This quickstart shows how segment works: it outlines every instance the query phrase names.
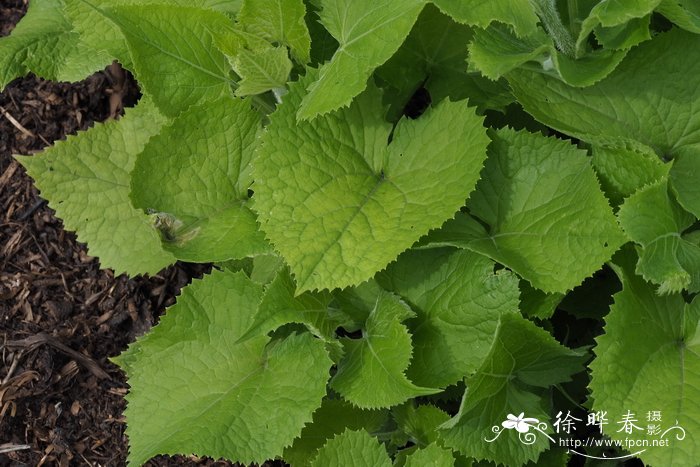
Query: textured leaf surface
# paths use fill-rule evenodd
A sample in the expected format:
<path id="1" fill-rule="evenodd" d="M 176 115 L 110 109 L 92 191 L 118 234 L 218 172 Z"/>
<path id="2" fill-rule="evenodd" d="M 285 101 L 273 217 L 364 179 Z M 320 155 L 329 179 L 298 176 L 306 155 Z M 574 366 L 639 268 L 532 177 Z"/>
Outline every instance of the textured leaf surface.
<path id="1" fill-rule="evenodd" d="M 517 313 L 519 300 L 518 279 L 508 271 L 493 272 L 494 264 L 490 259 L 471 251 L 448 249 L 409 250 L 377 277 L 378 282 L 406 299 L 416 312 L 417 317 L 409 322 L 414 344 L 414 356 L 407 375 L 418 384 L 444 387 L 457 382 L 477 369 L 489 351 L 501 313 Z"/>
<path id="2" fill-rule="evenodd" d="M 646 428 L 644 421 L 648 411 L 661 411 L 663 430 L 677 423 L 687 431 L 683 441 L 676 440 L 677 431 L 672 431 L 665 437 L 670 443 L 668 447 L 648 449 L 639 456 L 649 465 L 694 465 L 700 456 L 700 336 L 697 329 L 700 316 L 700 301 L 696 298 L 689 305 L 681 295 L 659 296 L 652 286 L 634 274 L 635 256 L 628 250 L 614 258 L 615 268 L 623 284 L 623 290 L 614 296 L 615 302 L 606 318 L 605 333 L 596 339 L 595 358 L 590 366 L 592 373 L 591 389 L 594 410 L 606 410 L 610 420 L 618 420 L 629 411 L 636 415 L 637 425 Z M 617 432 L 620 426 L 613 423 L 605 429 L 606 434 L 615 439 L 623 437 L 658 439 L 658 436 L 648 436 L 645 430 L 635 430 L 633 435 Z"/>
<path id="3" fill-rule="evenodd" d="M 105 15 L 103 9 L 119 4 L 127 3 L 127 0 L 64 0 L 66 17 L 70 20 L 75 32 L 80 35 L 80 41 L 94 54 L 104 55 L 107 60 L 105 66 L 110 63 L 112 59 L 117 59 L 125 67 L 129 69 L 133 66 L 126 41 L 119 27 Z"/>
<path id="4" fill-rule="evenodd" d="M 671 164 L 664 164 L 651 148 L 640 145 L 621 144 L 615 145 L 593 146 L 592 151 L 592 163 L 600 180 L 602 187 L 609 199 L 616 204 L 621 204 L 624 199 L 636 192 L 639 188 L 653 183 L 667 175 L 671 168 Z"/>
<path id="5" fill-rule="evenodd" d="M 626 54 L 628 50 L 612 50 L 602 49 L 590 51 L 578 58 L 573 57 L 561 52 L 553 38 L 541 29 L 528 36 L 519 38 L 505 25 L 495 24 L 484 30 L 475 31 L 473 40 L 469 46 L 471 65 L 486 76 L 496 79 L 519 67 L 537 70 L 532 72 L 545 74 L 567 85 L 576 87 L 589 86 L 603 79 L 615 69 Z"/>
<path id="6" fill-rule="evenodd" d="M 306 9 L 303 0 L 244 0 L 243 5 L 237 19 L 245 31 L 263 38 L 271 43 L 277 43 L 287 46 L 300 63 L 307 63 L 310 59 L 311 39 L 305 21 Z"/>
<path id="7" fill-rule="evenodd" d="M 467 71 L 467 63 L 468 51 L 465 45 L 472 37 L 471 29 L 465 25 L 454 22 L 450 17 L 442 14 L 435 6 L 428 4 L 421 13 L 409 36 L 394 56 L 377 70 L 377 75 L 390 86 L 386 97 L 397 103 L 392 110 L 392 114 L 402 113 L 406 104 L 418 89 L 422 87 L 429 91 L 431 102 L 437 102 L 449 96 L 453 100 L 468 98 L 471 105 L 476 105 L 479 109 L 488 108 L 503 108 L 513 100 L 504 80 L 496 82 Z"/>
<path id="8" fill-rule="evenodd" d="M 495 134 L 481 180 L 468 203 L 471 213 L 490 226 L 488 230 L 467 215 L 458 214 L 456 219 L 447 223 L 442 230 L 432 233 L 429 239 L 437 243 L 464 247 L 484 254 L 514 270 L 544 292 L 564 292 L 574 287 L 598 269 L 624 241 L 624 239 L 584 152 L 565 142 L 535 134 L 504 129 Z"/>
<path id="9" fill-rule="evenodd" d="M 404 467 L 450 467 L 454 466 L 455 459 L 450 450 L 439 446 L 436 444 L 432 444 L 411 454 L 407 458 Z"/>
<path id="10" fill-rule="evenodd" d="M 309 334 L 293 334 L 279 341 L 270 342 L 267 336 L 262 335 L 240 344 L 235 343 L 251 322 L 263 291 L 241 273 L 215 272 L 211 275 L 187 287 L 174 305 L 149 334 L 132 345 L 117 360 L 129 377 L 130 390 L 126 412 L 130 445 L 130 462 L 139 465 L 157 454 L 194 454 L 228 458 L 245 463 L 258 462 L 280 455 L 311 419 L 312 414 L 321 404 L 331 363 L 322 342 Z"/>
<path id="11" fill-rule="evenodd" d="M 215 10 L 232 14 L 239 10 L 241 0 L 64 0 L 66 14 L 72 24 L 74 29 L 80 36 L 79 46 L 84 48 L 94 57 L 103 57 L 105 66 L 110 63 L 113 59 L 117 59 L 125 68 L 132 69 L 133 65 L 125 37 L 118 25 L 110 19 L 111 15 L 107 12 L 109 8 L 124 5 L 162 5 L 195 7 Z"/>
<path id="12" fill-rule="evenodd" d="M 430 229 L 438 226 L 459 208 L 475 185 L 488 141 L 480 118 L 463 102 L 454 103 L 443 101 L 416 120 L 401 120 L 394 131 L 391 144 L 387 145 L 392 126 L 384 121 L 379 92 L 372 85 L 350 108 L 306 122 L 297 123 L 294 115 L 307 79 L 292 86 L 284 102 L 272 117 L 256 159 L 256 207 L 264 232 L 289 264 L 297 282 L 299 291 L 355 285 L 369 278 Z"/>
<path id="13" fill-rule="evenodd" d="M 127 111 L 126 115 L 118 121 L 110 121 L 58 143 L 40 155 L 18 159 L 34 179 L 43 196 L 62 220 L 66 229 L 76 231 L 78 240 L 87 243 L 90 255 L 99 257 L 102 267 L 113 268 L 118 275 L 124 272 L 134 275 L 142 273 L 153 274 L 176 260 L 172 255 L 161 248 L 159 236 L 144 213 L 132 207 L 129 197 L 129 174 L 135 163 L 137 154 L 143 149 L 150 137 L 160 131 L 166 120 L 148 100 L 142 100 L 136 108 Z"/>
<path id="14" fill-rule="evenodd" d="M 312 463 L 312 467 L 352 467 L 361 465 L 365 466 L 382 467 L 391 467 L 392 463 L 385 449 L 376 439 L 372 437 L 364 430 L 356 431 L 346 430 L 346 431 L 327 442 L 319 452 L 317 456 Z"/>
<path id="15" fill-rule="evenodd" d="M 662 294 L 671 293 L 679 293 L 683 288 L 695 292 L 700 292 L 700 247 L 684 239 L 681 234 L 696 221 L 694 216 L 682 209 L 669 194 L 666 178 L 657 183 L 647 186 L 628 198 L 622 206 L 618 214 L 622 227 L 630 238 L 643 246 L 636 271 L 647 280 L 659 285 L 658 293 Z"/>
<path id="16" fill-rule="evenodd" d="M 494 22 L 498 22 L 511 25 L 518 35 L 523 36 L 536 32 L 539 19 L 533 6 L 533 2 L 529 0 L 432 0 L 444 12 L 460 22 L 485 28 Z"/>
<path id="17" fill-rule="evenodd" d="M 424 447 L 430 445 L 438 440 L 438 433 L 437 428 L 444 423 L 450 418 L 448 414 L 440 409 L 432 405 L 425 405 L 415 406 L 410 402 L 392 409 L 392 415 L 399 429 L 408 437 L 411 442 L 420 447 Z"/>
<path id="18" fill-rule="evenodd" d="M 334 302 L 342 311 L 353 320 L 352 330 L 358 330 L 365 322 L 375 307 L 377 296 L 384 291 L 373 278 L 355 287 L 352 287 L 334 291 Z"/>
<path id="19" fill-rule="evenodd" d="M 531 61 L 544 61 L 544 57 L 551 48 L 551 42 L 547 35 L 542 30 L 538 30 L 527 36 L 518 40 L 506 25 L 494 24 L 486 29 L 475 31 L 473 38 L 469 45 L 470 64 L 485 76 L 495 80 L 521 65 Z"/>
<path id="20" fill-rule="evenodd" d="M 284 262 L 282 258 L 273 254 L 266 254 L 262 255 L 257 255 L 252 258 L 252 270 L 249 278 L 255 282 L 264 285 L 268 284 L 277 277 L 277 275 L 284 266 Z"/>
<path id="21" fill-rule="evenodd" d="M 135 205 L 149 212 L 156 212 L 160 222 L 165 247 L 179 259 L 198 262 L 219 261 L 250 256 L 269 251 L 269 247 L 258 227 L 254 213 L 249 208 L 248 188 L 252 184 L 251 163 L 257 133 L 260 129 L 260 119 L 247 101 L 225 97 L 189 108 L 151 140 L 138 157 L 133 173 L 131 197 Z"/>
<path id="22" fill-rule="evenodd" d="M 311 39 L 311 65 L 316 66 L 330 60 L 339 46 L 338 42 L 325 28 L 321 23 L 319 15 L 321 7 L 318 0 L 307 2 L 307 25 Z"/>
<path id="23" fill-rule="evenodd" d="M 663 0 L 659 6 L 658 11 L 681 28 L 694 33 L 700 33 L 700 9 L 696 3 L 692 0 Z"/>
<path id="24" fill-rule="evenodd" d="M 606 79 L 591 87 L 580 89 L 570 88 L 557 80 L 537 73 L 518 71 L 509 76 L 514 92 L 525 109 L 540 121 L 560 131 L 594 143 L 624 140 L 635 140 L 653 149 L 657 155 L 667 158 L 688 158 L 684 163 L 696 165 L 700 154 L 700 110 L 700 36 L 674 29 L 634 48 L 620 66 Z M 692 191 L 687 194 L 688 186 L 681 182 L 676 189 L 683 205 L 700 217 L 700 208 Z"/>
<path id="25" fill-rule="evenodd" d="M 321 0 L 320 21 L 340 45 L 329 62 L 321 66 L 316 80 L 312 84 L 307 83 L 308 93 L 303 99 L 299 107 L 298 115 L 300 119 L 307 120 L 351 104 L 351 100 L 365 89 L 369 78 L 375 68 L 382 64 L 394 54 L 409 33 L 424 4 L 424 0 Z"/>
<path id="26" fill-rule="evenodd" d="M 476 374 L 467 381 L 468 386 L 458 414 L 443 426 L 442 437 L 446 446 L 451 447 L 466 455 L 507 465 L 521 465 L 528 461 L 534 461 L 550 442 L 541 434 L 531 446 L 518 441 L 517 432 L 505 431 L 496 442 L 488 443 L 484 440 L 493 438 L 491 427 L 495 425 L 500 426 L 508 414 L 517 414 L 524 412 L 526 416 L 545 421 L 549 418 L 545 398 L 532 391 L 533 387 L 546 388 L 551 385 L 569 380 L 570 376 L 583 368 L 583 353 L 569 349 L 561 345 L 548 333 L 522 317 L 512 314 L 504 314 L 501 320 L 491 351 Z"/>
<path id="27" fill-rule="evenodd" d="M 436 393 L 440 390 L 416 386 L 404 374 L 411 360 L 412 350 L 411 336 L 402 321 L 412 316 L 411 310 L 395 296 L 382 292 L 377 298 L 374 307 L 362 328 L 362 337 L 358 339 L 343 338 L 344 356 L 338 365 L 338 369 L 331 382 L 331 387 L 340 393 L 344 398 L 360 408 L 377 408 L 388 407 L 399 404 L 412 397 Z"/>
<path id="28" fill-rule="evenodd" d="M 635 2 L 630 2 L 622 0 L 607 0 L 599 2 L 593 7 L 588 16 L 582 23 L 580 27 L 580 32 L 576 42 L 577 51 L 580 55 L 585 49 L 588 37 L 593 30 L 599 27 L 610 28 L 618 27 L 636 19 L 644 17 L 652 13 L 661 0 L 639 0 Z M 607 37 L 603 34 L 597 33 L 597 37 Z M 647 25 L 646 38 L 650 38 Z"/>
<path id="29" fill-rule="evenodd" d="M 521 280 L 519 285 L 520 287 L 520 301 L 521 299 L 520 309 L 525 316 L 530 318 L 547 319 L 551 318 L 557 307 L 565 295 L 561 293 L 546 293 L 532 287 L 528 281 Z"/>
<path id="30" fill-rule="evenodd" d="M 679 203 L 688 211 L 694 214 L 696 218 L 700 218 L 700 185 L 697 180 L 700 180 L 700 150 L 693 148 L 680 154 L 675 158 L 673 166 L 670 171 L 670 179 Z"/>
<path id="31" fill-rule="evenodd" d="M 283 458 L 294 467 L 310 465 L 318 450 L 330 439 L 348 429 L 355 431 L 364 430 L 371 434 L 380 431 L 382 427 L 388 420 L 388 410 L 361 410 L 344 401 L 335 399 L 324 399 L 322 406 L 313 415 L 313 422 L 303 429 L 300 437 L 295 440 L 293 445 L 285 450 Z"/>
<path id="32" fill-rule="evenodd" d="M 64 14 L 61 0 L 32 0 L 26 13 L 9 36 L 0 40 L 0 91 L 14 79 L 32 72 L 43 78 L 53 80 L 78 80 L 106 66 L 109 62 L 93 54 L 83 53 L 78 35 L 74 32 L 71 24 Z"/>
<path id="33" fill-rule="evenodd" d="M 292 66 L 286 47 L 271 47 L 266 49 L 251 51 L 244 49 L 231 61 L 236 72 L 241 78 L 236 91 L 237 95 L 242 96 L 260 94 L 276 88 L 282 88 L 286 85 Z"/>
<path id="34" fill-rule="evenodd" d="M 328 309 L 331 296 L 329 292 L 315 293 L 308 292 L 295 296 L 295 285 L 286 268 L 280 271 L 267 288 L 254 320 L 250 328 L 244 333 L 243 339 L 270 332 L 285 324 L 294 323 L 306 325 L 312 333 L 329 341 L 333 341 L 335 337 L 335 331 L 344 321 L 341 313 Z"/>
<path id="35" fill-rule="evenodd" d="M 607 27 L 600 26 L 595 29 L 595 35 L 597 42 L 607 49 L 628 49 L 652 38 L 650 27 L 652 14 L 646 14 L 644 16 L 633 18 L 626 22 L 615 26 Z"/>
<path id="36" fill-rule="evenodd" d="M 109 10 L 109 17 L 118 24 L 126 38 L 134 62 L 136 78 L 164 114 L 172 117 L 194 104 L 207 100 L 215 100 L 231 93 L 228 60 L 215 46 L 217 37 L 231 30 L 232 21 L 222 13 L 204 9 L 166 5 L 122 6 Z"/>

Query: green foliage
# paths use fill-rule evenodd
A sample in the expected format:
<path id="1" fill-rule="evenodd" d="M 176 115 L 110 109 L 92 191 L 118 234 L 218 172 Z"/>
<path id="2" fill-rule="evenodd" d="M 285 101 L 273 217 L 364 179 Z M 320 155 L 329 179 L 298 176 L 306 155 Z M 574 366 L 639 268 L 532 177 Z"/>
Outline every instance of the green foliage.
<path id="1" fill-rule="evenodd" d="M 257 225 L 255 215 L 249 208 L 250 202 L 247 191 L 252 182 L 251 163 L 255 138 L 261 128 L 259 118 L 248 102 L 227 96 L 192 107 L 183 112 L 151 139 L 138 156 L 131 178 L 131 198 L 135 206 L 152 215 L 161 233 L 164 247 L 179 259 L 198 262 L 219 261 L 256 255 L 269 251 L 269 247 Z M 174 147 L 172 141 L 182 137 L 182 143 Z"/>
<path id="2" fill-rule="evenodd" d="M 698 440 L 700 423 L 692 414 L 700 396 L 700 339 L 698 333 L 700 318 L 700 300 L 696 298 L 688 304 L 681 294 L 658 295 L 651 284 L 634 273 L 635 255 L 631 249 L 624 249 L 614 257 L 615 269 L 623 284 L 623 290 L 614 295 L 615 302 L 606 318 L 605 333 L 598 338 L 595 350 L 597 357 L 591 365 L 592 375 L 591 387 L 595 410 L 608 410 L 611 419 L 621 416 L 634 404 L 639 412 L 660 411 L 669 425 L 677 424 L 686 430 L 686 438 L 681 443 L 675 435 L 669 437 L 670 447 L 662 451 L 649 450 L 641 455 L 642 460 L 652 465 L 664 465 L 672 458 L 675 465 L 693 465 L 700 455 Z M 605 432 L 613 438 L 624 437 L 616 425 Z M 648 433 L 641 433 L 643 438 L 653 439 Z M 663 384 L 648 384 L 652 380 Z M 629 353 L 631 347 L 636 351 Z"/>
<path id="3" fill-rule="evenodd" d="M 410 246 L 431 228 L 437 227 L 459 209 L 477 181 L 488 143 L 481 119 L 463 103 L 441 102 L 417 120 L 403 119 L 394 127 L 384 120 L 380 90 L 372 85 L 346 109 L 305 122 L 296 120 L 296 109 L 300 104 L 307 82 L 315 78 L 316 72 L 310 72 L 308 76 L 292 85 L 284 101 L 273 115 L 259 147 L 255 171 L 256 208 L 263 228 L 274 247 L 287 259 L 300 291 L 356 285 L 368 279 Z"/>
<path id="4" fill-rule="evenodd" d="M 40 155 L 18 158 L 64 223 L 106 267 L 130 274 L 153 274 L 176 261 L 215 262 L 213 273 L 187 287 L 157 326 L 115 359 L 129 377 L 126 415 L 131 464 L 138 466 L 157 454 L 194 454 L 248 463 L 280 458 L 294 466 L 372 466 L 565 465 L 570 456 L 639 458 L 651 465 L 694 466 L 699 457 L 700 285 L 700 8 L 691 0 L 516 0 L 31 0 L 28 13 L 9 37 L 0 39 L 0 88 L 28 72 L 53 80 L 77 80 L 117 60 L 136 76 L 144 95 L 125 115 L 59 142 Z M 667 447 L 607 451 L 563 448 L 555 418 L 570 411 L 585 422 L 586 410 L 608 413 L 602 435 L 618 441 L 659 439 L 643 422 L 645 413 L 660 411 Z M 618 431 L 619 419 L 634 411 L 641 430 Z"/>
<path id="5" fill-rule="evenodd" d="M 242 343 L 236 342 L 252 321 L 262 294 L 262 287 L 252 282 L 243 273 L 218 272 L 188 287 L 175 305 L 152 332 L 132 345 L 116 360 L 127 373 L 131 390 L 126 415 L 131 421 L 129 428 L 131 462 L 139 464 L 160 453 L 175 454 L 183 451 L 212 456 L 234 458 L 246 463 L 263 461 L 278 454 L 298 436 L 323 397 L 331 361 L 322 342 L 305 333 L 270 339 L 264 333 Z M 198 357 L 183 362 L 182 355 L 194 355 Z"/>
<path id="6" fill-rule="evenodd" d="M 538 419 L 547 418 L 548 388 L 552 385 L 569 380 L 571 376 L 581 370 L 583 365 L 583 352 L 575 351 L 561 345 L 549 334 L 524 318 L 507 313 L 501 317 L 490 352 L 483 361 L 482 366 L 467 380 L 468 390 L 462 399 L 458 414 L 442 426 L 441 437 L 446 445 L 465 455 L 492 461 L 498 464 L 519 465 L 536 460 L 539 454 L 548 447 L 548 439 L 541 437 L 531 444 L 512 443 L 501 445 L 484 443 L 484 434 L 489 432 L 493 420 L 498 420 L 505 413 L 511 414 L 524 412 Z"/>
<path id="7" fill-rule="evenodd" d="M 213 100 L 230 94 L 229 64 L 223 53 L 215 47 L 217 37 L 232 28 L 228 17 L 221 13 L 197 8 L 166 5 L 131 5 L 112 8 L 104 14 L 119 26 L 127 41 L 130 55 L 134 63 L 134 69 L 145 92 L 152 96 L 159 109 L 167 116 L 173 117 L 197 102 Z"/>
<path id="8" fill-rule="evenodd" d="M 411 335 L 401 321 L 413 316 L 411 310 L 396 297 L 384 292 L 379 294 L 369 315 L 361 328 L 362 339 L 342 339 L 344 354 L 342 359 L 338 364 L 337 372 L 331 381 L 331 387 L 342 395 L 348 401 L 361 408 L 379 408 L 397 405 L 410 398 L 439 392 L 439 390 L 415 386 L 404 374 L 412 355 Z"/>
<path id="9" fill-rule="evenodd" d="M 679 293 L 684 289 L 694 292 L 700 292 L 700 248 L 682 237 L 682 233 L 695 222 L 694 216 L 681 208 L 673 199 L 669 192 L 666 179 L 640 189 L 628 198 L 619 211 L 620 222 L 629 237 L 642 246 L 637 265 L 636 272 L 649 281 L 659 285 L 658 294 Z"/>
<path id="10" fill-rule="evenodd" d="M 349 105 L 352 100 L 365 89 L 373 70 L 390 58 L 399 47 L 409 32 L 424 4 L 424 0 L 320 0 L 321 10 L 319 14 L 320 21 L 329 33 L 338 41 L 339 45 L 330 61 L 322 65 L 313 82 L 305 83 L 307 92 L 295 109 L 300 119 L 308 120 L 318 116 Z"/>
<path id="11" fill-rule="evenodd" d="M 66 228 L 77 231 L 79 240 L 88 244 L 90 253 L 100 258 L 103 266 L 112 268 L 117 273 L 156 273 L 165 266 L 175 262 L 175 258 L 161 247 L 159 236 L 145 213 L 133 206 L 129 199 L 129 187 L 130 175 L 139 153 L 143 150 L 151 136 L 156 135 L 167 122 L 150 101 L 142 100 L 136 108 L 129 110 L 120 121 L 114 121 L 99 125 L 91 130 L 68 138 L 45 151 L 41 157 L 23 157 L 19 159 L 44 196 L 50 200 L 50 205 L 62 219 Z"/>
<path id="12" fill-rule="evenodd" d="M 363 430 L 371 434 L 380 432 L 390 418 L 387 410 L 361 410 L 344 401 L 337 399 L 324 399 L 322 405 L 313 415 L 313 422 L 306 425 L 301 434 L 295 441 L 293 445 L 284 451 L 284 459 L 294 466 L 304 466 L 309 465 L 319 449 L 330 439 L 342 433 L 347 429 L 356 431 Z"/>
<path id="13" fill-rule="evenodd" d="M 26 15 L 13 31 L 10 37 L 0 42 L 0 89 L 4 88 L 14 79 L 31 72 L 45 79 L 64 81 L 76 81 L 105 67 L 110 62 L 109 57 L 92 51 L 84 42 L 82 37 L 74 31 L 60 0 L 33 0 L 30 5 Z"/>
<path id="14" fill-rule="evenodd" d="M 289 47 L 290 51 L 300 63 L 304 64 L 310 62 L 310 53 L 311 39 L 305 20 L 306 9 L 303 0 L 245 0 L 237 19 L 246 32 L 260 38 Z"/>
<path id="15" fill-rule="evenodd" d="M 313 467 L 350 467 L 358 465 L 363 465 L 381 467 L 391 467 L 392 463 L 384 448 L 378 442 L 365 431 L 355 431 L 348 430 L 330 440 L 319 450 L 311 465 Z"/>
<path id="16" fill-rule="evenodd" d="M 466 375 L 475 371 L 489 351 L 500 316 L 505 313 L 518 313 L 518 282 L 514 274 L 507 271 L 493 272 L 494 263 L 486 257 L 467 251 L 455 251 L 450 249 L 410 250 L 376 277 L 380 284 L 402 296 L 416 312 L 416 318 L 411 320 L 410 327 L 415 348 L 413 361 L 407 373 L 413 380 L 424 385 L 447 386 L 458 382 Z"/>
<path id="17" fill-rule="evenodd" d="M 426 447 L 408 455 L 406 459 L 405 467 L 450 467 L 454 466 L 454 457 L 450 450 L 440 447 L 436 444 L 431 444 Z"/>
<path id="18" fill-rule="evenodd" d="M 457 246 L 479 252 L 509 267 L 544 292 L 565 292 L 577 285 L 594 270 L 599 268 L 623 242 L 623 238 L 584 152 L 565 142 L 522 131 L 504 129 L 493 135 L 483 176 L 467 205 L 471 215 L 461 214 L 428 237 L 428 244 Z M 477 219 L 488 225 L 487 230 Z"/>

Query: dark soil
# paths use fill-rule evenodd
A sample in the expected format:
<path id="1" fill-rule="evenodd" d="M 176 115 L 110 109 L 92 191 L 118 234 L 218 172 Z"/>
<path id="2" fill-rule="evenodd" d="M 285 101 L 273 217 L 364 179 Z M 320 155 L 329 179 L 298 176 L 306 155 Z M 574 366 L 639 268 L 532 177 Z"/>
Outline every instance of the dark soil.
<path id="1" fill-rule="evenodd" d="M 98 260 L 88 256 L 84 245 L 77 243 L 73 234 L 63 230 L 61 223 L 40 197 L 31 180 L 12 158 L 11 154 L 31 154 L 72 133 L 119 114 L 121 104 L 132 105 L 138 97 L 138 88 L 130 76 L 114 66 L 79 83 L 63 84 L 47 82 L 31 76 L 14 81 L 0 95 L 0 450 L 0 466 L 18 466 L 59 465 L 124 466 L 128 448 L 123 415 L 127 387 L 123 373 L 107 359 L 122 352 L 136 336 L 150 329 L 167 306 L 171 305 L 182 287 L 209 270 L 207 265 L 177 264 L 152 277 L 128 278 L 100 268 Z M 27 8 L 22 0 L 0 0 L 0 35 L 8 34 Z M 149 465 L 232 465 L 198 458 L 160 457 Z"/>

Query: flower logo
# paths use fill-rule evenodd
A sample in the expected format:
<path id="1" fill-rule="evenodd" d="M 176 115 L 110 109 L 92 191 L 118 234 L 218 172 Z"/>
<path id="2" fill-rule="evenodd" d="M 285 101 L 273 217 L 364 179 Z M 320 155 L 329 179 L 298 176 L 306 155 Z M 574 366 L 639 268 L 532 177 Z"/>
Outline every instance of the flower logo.
<path id="1" fill-rule="evenodd" d="M 524 418 L 524 412 L 521 412 L 517 417 L 512 414 L 507 414 L 507 420 L 503 421 L 502 424 L 503 428 L 508 429 L 516 429 L 520 433 L 526 433 L 529 431 L 530 427 L 539 423 L 539 420 L 535 418 Z"/>
<path id="2" fill-rule="evenodd" d="M 485 441 L 490 443 L 493 442 L 504 432 L 515 429 L 517 431 L 519 440 L 526 445 L 533 445 L 537 440 L 538 433 L 529 432 L 531 428 L 548 438 L 552 442 L 556 442 L 545 431 L 548 427 L 547 422 L 541 422 L 535 418 L 526 418 L 523 411 L 517 416 L 512 414 L 508 414 L 505 420 L 500 425 L 495 425 L 491 427 L 491 431 L 494 435 L 492 439 L 484 438 Z"/>

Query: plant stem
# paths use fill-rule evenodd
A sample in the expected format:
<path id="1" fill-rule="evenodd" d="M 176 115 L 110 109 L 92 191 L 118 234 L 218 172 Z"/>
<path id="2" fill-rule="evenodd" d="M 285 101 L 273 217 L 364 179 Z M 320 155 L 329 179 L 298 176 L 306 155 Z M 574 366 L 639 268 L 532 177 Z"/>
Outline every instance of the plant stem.
<path id="1" fill-rule="evenodd" d="M 555 0 L 534 0 L 533 4 L 535 5 L 538 14 L 548 34 L 552 37 L 558 50 L 570 57 L 573 57 L 575 53 L 575 45 L 570 33 L 563 24 L 557 10 Z"/>

